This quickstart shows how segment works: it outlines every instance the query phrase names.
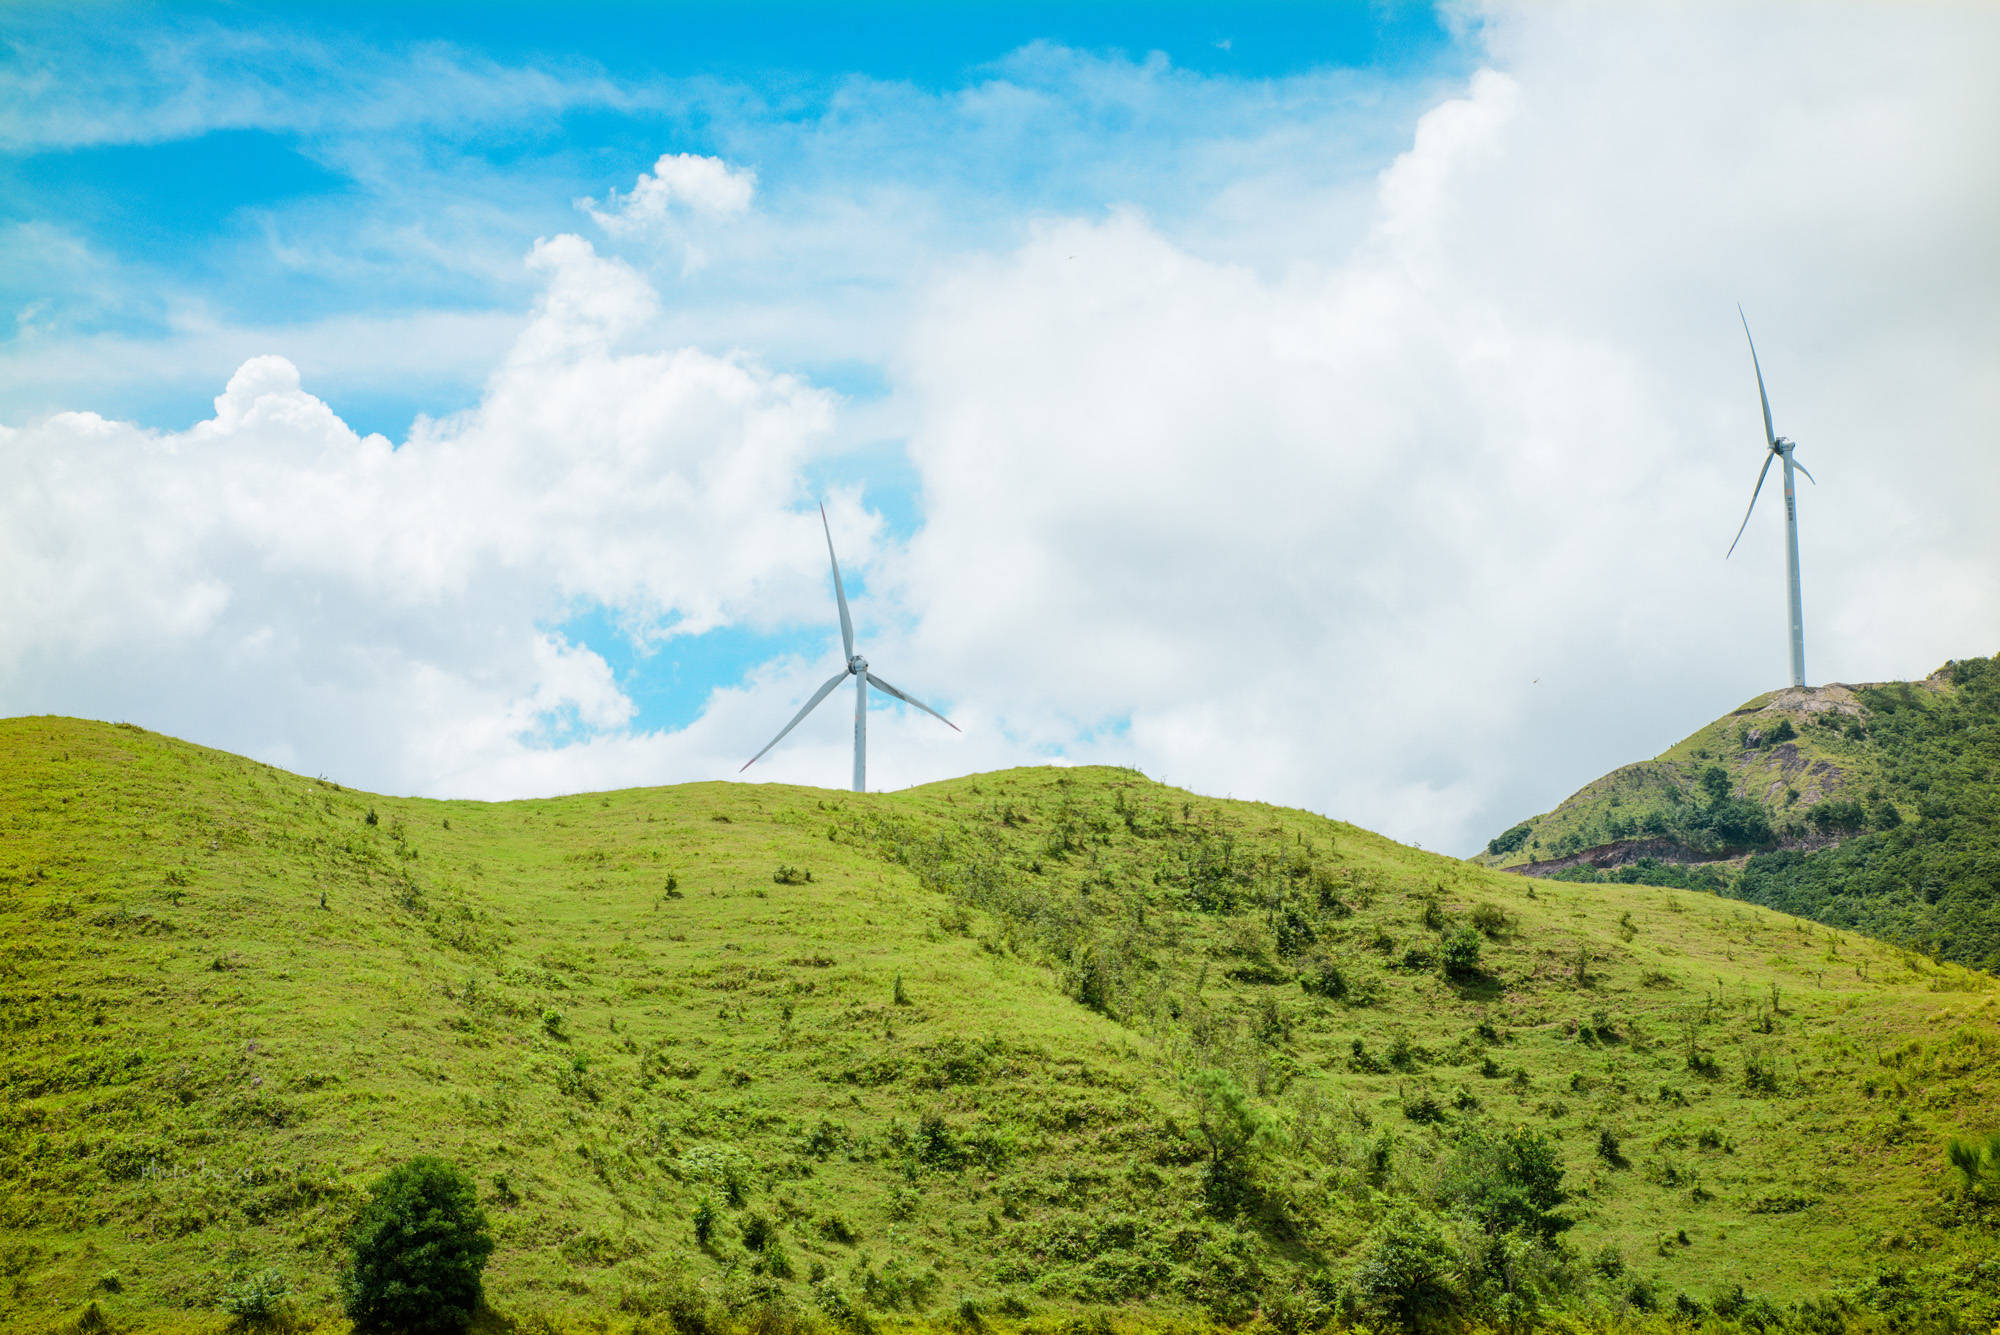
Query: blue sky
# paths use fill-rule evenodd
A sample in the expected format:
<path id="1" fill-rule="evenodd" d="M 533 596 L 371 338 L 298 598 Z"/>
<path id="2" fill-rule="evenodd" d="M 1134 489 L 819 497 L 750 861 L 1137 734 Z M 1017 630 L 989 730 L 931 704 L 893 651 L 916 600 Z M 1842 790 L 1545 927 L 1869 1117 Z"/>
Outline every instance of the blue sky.
<path id="1" fill-rule="evenodd" d="M 1374 81 L 1430 79 L 1463 66 L 1464 52 L 1428 5 L 640 5 L 559 7 L 524 4 L 99 6 L 90 18 L 69 7 L 30 8 L 13 16 L 33 64 L 61 72 L 95 64 L 93 80 L 141 108 L 147 95 L 171 102 L 183 80 L 241 77 L 276 104 L 172 130 L 145 121 L 83 132 L 80 142 L 37 145 L 6 160 L 4 222 L 56 230 L 149 290 L 108 293 L 89 281 L 66 293 L 23 265 L 6 299 L 74 332 L 169 338 L 183 315 L 159 291 L 190 293 L 212 321 L 269 328 L 433 309 L 518 317 L 533 295 L 530 283 L 385 244 L 374 228 L 408 227 L 438 194 L 502 180 L 511 197 L 491 216 L 467 220 L 482 244 L 525 250 L 540 234 L 575 225 L 573 199 L 625 184 L 663 151 L 752 157 L 773 207 L 854 177 L 856 145 L 801 140 L 860 85 L 898 85 L 880 96 L 946 96 L 1012 69 L 1079 59 L 1128 70 L 1167 67 L 1236 85 L 1351 69 Z M 990 241 L 1025 216 L 1134 203 L 1171 216 L 1188 181 L 1126 177 L 1116 197 L 1103 190 L 1120 157 L 1168 154 L 1188 126 L 1171 109 L 1148 115 L 1117 102 L 1096 111 L 1114 144 L 1066 161 L 997 157 L 971 166 L 949 189 L 979 198 L 996 222 L 983 229 L 957 211 L 939 222 L 954 247 Z M 548 623 L 607 657 L 647 728 L 686 727 L 713 686 L 780 652 L 808 653 L 815 634 L 726 630 L 646 644 L 620 634 L 613 610 L 589 605 Z M 366 374 L 314 379 L 317 390 L 352 427 L 401 441 L 419 412 L 439 416 L 476 402 L 480 379 L 443 372 L 391 387 Z M 461 123 L 422 103 L 424 63 L 514 72 L 547 70 L 575 85 L 541 115 L 496 110 Z M 903 540 L 918 528 L 917 480 L 893 441 L 874 441 L 812 469 L 810 486 L 866 485 L 872 507 Z M 182 376 L 104 381 L 91 399 L 95 411 L 169 425 L 201 419 L 230 365 L 216 364 Z M 877 360 L 803 348 L 790 363 L 855 402 L 883 398 L 886 378 Z M 924 131 L 869 141 L 875 189 L 932 176 L 944 147 Z M 699 302 L 769 299 L 740 273 L 681 282 Z M 373 96 L 419 104 L 357 118 L 337 104 L 379 75 L 390 87 Z M 12 415 L 57 405 L 17 386 Z M 413 163 L 419 189 L 384 163 Z M 864 270 L 847 281 L 880 288 L 882 275 Z"/>
<path id="2" fill-rule="evenodd" d="M 229 323 L 280 324 L 401 309 L 521 311 L 531 290 L 453 256 L 398 242 L 420 228 L 440 250 L 468 232 L 484 245 L 521 247 L 574 221 L 571 201 L 628 180 L 662 151 L 755 155 L 773 201 L 853 180 L 860 152 L 877 184 L 935 179 L 948 134 L 904 126 L 888 138 L 838 135 L 843 105 L 874 84 L 876 103 L 944 97 L 1007 72 L 1035 79 L 1036 51 L 1142 69 L 1149 60 L 1228 86 L 1351 70 L 1373 82 L 1425 80 L 1463 71 L 1467 52 L 1428 5 L 621 5 L 25 5 L 0 20 L 14 50 L 14 79 L 34 93 L 0 164 L 0 223 L 53 228 L 90 256 L 66 292 L 33 266 L 16 267 L 3 296 L 75 331 L 160 334 L 182 318 L 170 294 L 197 292 L 205 314 Z M 1165 153 L 1208 108 L 1139 107 L 1067 107 L 1066 129 L 1097 117 L 1107 143 L 1077 160 L 1040 161 L 1013 142 L 959 165 L 949 185 L 987 201 L 997 226 L 1036 211 L 1086 210 L 1126 201 L 1171 214 L 1190 183 L 1119 170 Z M 365 382 L 341 387 L 340 404 L 357 425 L 398 435 L 415 413 L 450 407 L 447 379 L 427 379 L 400 391 Z M 213 388 L 128 381 L 102 408 L 165 420 L 203 412 Z M 540 99 L 457 111 L 446 88 L 545 75 Z M 862 360 L 814 367 L 849 392 L 879 388 L 877 369 Z M 4 404 L 16 412 L 58 406 L 29 386 L 10 386 Z M 211 104 L 164 116 L 198 82 L 212 92 Z M 958 213 L 941 221 L 960 245 L 983 240 Z M 149 290 L 106 291 L 106 267 Z M 1397 146 L 1381 141 L 1376 168 Z"/>
<path id="3" fill-rule="evenodd" d="M 0 604 L 0 710 L 120 717 L 376 789 L 498 796 L 727 775 L 839 661 L 814 502 L 828 501 L 868 650 L 892 681 L 955 712 L 963 737 L 885 702 L 875 771 L 886 786 L 1015 762 L 1110 760 L 1201 789 L 1303 804 L 1438 846 L 1465 847 L 1782 679 L 1777 526 L 1720 562 L 1758 458 L 1734 303 L 1751 310 L 1779 418 L 1823 483 L 1807 499 L 1809 666 L 1817 679 L 1907 675 L 1995 646 L 1991 459 L 1969 454 L 1961 490 L 1942 498 L 1900 468 L 1903 436 L 1971 443 L 1992 414 L 1994 173 L 1990 10 L 1663 5 L 1611 10 L 1486 1 L 1430 5 L 11 5 L 0 25 L 0 450 L 17 479 L 0 555 L 25 576 Z M 828 705 L 758 772 L 819 783 L 844 775 L 844 711 Z"/>

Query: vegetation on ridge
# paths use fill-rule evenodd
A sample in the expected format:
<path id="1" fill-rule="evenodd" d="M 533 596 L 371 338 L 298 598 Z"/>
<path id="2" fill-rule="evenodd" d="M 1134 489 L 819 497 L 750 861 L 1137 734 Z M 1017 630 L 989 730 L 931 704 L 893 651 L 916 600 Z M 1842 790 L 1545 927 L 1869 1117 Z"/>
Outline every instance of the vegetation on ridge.
<path id="1" fill-rule="evenodd" d="M 1552 873 L 1572 881 L 1638 883 L 1708 889 L 1920 949 L 1935 956 L 2000 972 L 2000 659 L 1954 660 L 1927 681 L 1774 693 L 1711 725 L 1652 762 L 1627 767 L 1585 788 L 1556 811 L 1496 836 L 1481 861 L 1502 865 L 1566 858 L 1577 864 Z M 1631 848 L 1605 848 L 1621 839 L 1654 840 Z M 1605 850 L 1602 868 L 1585 859 L 1593 846 Z M 1731 862 L 1705 860 L 1730 852 L 1748 855 Z"/>
<path id="2" fill-rule="evenodd" d="M 1416 851 L 1311 814 L 1197 797 L 1119 770 L 1011 770 L 884 796 L 720 783 L 492 805 L 363 795 L 124 727 L 30 718 L 0 725 L 0 1296 L 0 1329 L 44 1331 L 89 1309 L 114 1326 L 211 1330 L 275 1293 L 307 1321 L 337 1321 L 334 1282 L 370 1182 L 414 1154 L 438 1155 L 469 1172 L 496 1243 L 483 1280 L 493 1323 L 680 1331 L 915 1322 L 1033 1327 L 1261 1321 L 1288 1335 L 1325 1326 L 1646 1322 L 1673 1313 L 1805 1329 L 1930 1320 L 1949 1330 L 1998 1320 L 1996 1205 L 1946 1149 L 1986 1143 L 2000 1102 L 2000 983 L 1917 955 L 1706 894 L 1532 882 Z"/>

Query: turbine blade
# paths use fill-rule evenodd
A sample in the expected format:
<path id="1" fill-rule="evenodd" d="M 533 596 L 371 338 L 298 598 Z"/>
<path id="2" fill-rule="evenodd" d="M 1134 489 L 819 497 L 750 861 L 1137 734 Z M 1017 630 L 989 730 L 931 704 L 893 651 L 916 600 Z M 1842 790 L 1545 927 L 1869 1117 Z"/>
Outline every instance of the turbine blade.
<path id="1" fill-rule="evenodd" d="M 1796 469 L 1807 477 L 1816 487 L 1816 478 L 1815 480 L 1807 469 L 1794 458 L 1792 463 Z"/>
<path id="2" fill-rule="evenodd" d="M 924 711 L 944 722 L 956 731 L 962 731 L 946 717 L 934 709 L 886 682 L 871 672 L 866 674 L 868 682 L 883 692 Z"/>
<path id="3" fill-rule="evenodd" d="M 852 623 L 832 542 L 828 523 L 822 503 L 820 509 L 826 536 L 838 605 L 845 656 L 851 660 L 855 654 Z"/>
<path id="4" fill-rule="evenodd" d="M 1745 316 L 1739 302 L 1739 317 L 1742 321 L 1753 358 L 1753 368 L 1756 373 L 1768 446 L 1775 451 L 1777 444 L 1771 414 L 1758 360 Z"/>
<path id="5" fill-rule="evenodd" d="M 770 742 L 739 769 L 739 774 L 773 748 L 837 686 L 846 679 L 849 673 L 843 670 L 824 683 L 798 712 Z"/>
<path id="6" fill-rule="evenodd" d="M 1733 554 L 1734 547 L 1739 543 L 1743 532 L 1747 527 L 1747 523 L 1772 461 L 1775 455 L 1767 453 L 1742 524 L 1725 558 Z"/>

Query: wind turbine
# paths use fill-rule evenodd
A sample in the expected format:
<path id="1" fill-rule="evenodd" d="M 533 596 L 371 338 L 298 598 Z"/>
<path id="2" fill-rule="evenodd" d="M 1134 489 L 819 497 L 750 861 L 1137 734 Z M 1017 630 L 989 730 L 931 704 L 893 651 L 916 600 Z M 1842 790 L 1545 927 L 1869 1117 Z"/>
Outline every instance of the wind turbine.
<path id="1" fill-rule="evenodd" d="M 855 679 L 856 693 L 854 736 L 853 791 L 865 792 L 865 763 L 867 688 L 871 684 L 881 691 L 938 718 L 956 731 L 962 731 L 941 714 L 873 674 L 865 658 L 856 653 L 851 619 L 824 509 L 822 504 L 820 510 L 826 535 L 846 659 L 845 669 L 825 682 L 775 737 L 740 769 L 739 774 L 767 753 L 850 675 Z"/>
<path id="2" fill-rule="evenodd" d="M 1803 654 L 1803 624 L 1795 495 L 1793 475 L 1794 468 L 1816 483 L 1809 471 L 1794 461 L 1795 442 L 1775 435 L 1768 399 L 1747 322 L 1739 304 L 1739 312 L 1750 348 L 1758 383 L 1768 450 L 1742 524 L 1729 550 L 1730 555 L 1741 538 L 1774 457 L 1783 462 L 1783 490 L 1786 510 L 1791 674 L 1794 687 L 1805 686 Z"/>

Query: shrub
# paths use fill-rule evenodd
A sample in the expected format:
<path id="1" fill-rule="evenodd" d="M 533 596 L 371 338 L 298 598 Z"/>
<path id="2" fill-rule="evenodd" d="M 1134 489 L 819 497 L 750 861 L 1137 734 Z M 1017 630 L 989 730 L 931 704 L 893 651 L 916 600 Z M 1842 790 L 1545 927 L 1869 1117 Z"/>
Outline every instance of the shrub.
<path id="1" fill-rule="evenodd" d="M 1597 1148 L 1598 1155 L 1614 1168 L 1625 1168 L 1629 1162 L 1622 1152 L 1620 1140 L 1608 1127 L 1600 1131 Z"/>
<path id="2" fill-rule="evenodd" d="M 290 1314 L 290 1284 L 276 1269 L 267 1269 L 232 1284 L 225 1289 L 222 1306 L 241 1326 L 254 1328 L 277 1325 L 285 1322 Z"/>
<path id="3" fill-rule="evenodd" d="M 1436 1219 L 1414 1206 L 1404 1205 L 1391 1212 L 1371 1231 L 1360 1262 L 1350 1280 L 1351 1291 L 1363 1305 L 1407 1330 L 1426 1331 L 1448 1326 L 1460 1305 L 1458 1257 Z"/>
<path id="4" fill-rule="evenodd" d="M 1960 1176 L 1962 1185 L 1968 1193 L 1979 1195 L 2000 1189 L 2000 1130 L 1985 1139 L 1952 1137 L 1947 1146 L 1947 1159 Z"/>
<path id="5" fill-rule="evenodd" d="M 763 1251 L 772 1238 L 772 1229 L 769 1221 L 761 1214 L 752 1212 L 745 1220 L 742 1226 L 742 1240 L 746 1248 L 752 1251 Z"/>
<path id="6" fill-rule="evenodd" d="M 1565 1171 L 1552 1141 L 1540 1132 L 1517 1129 L 1500 1137 L 1480 1133 L 1466 1138 L 1445 1171 L 1439 1199 L 1463 1208 L 1490 1234 L 1519 1231 L 1553 1242 L 1557 1234 L 1571 1227 L 1573 1220 L 1556 1211 L 1569 1197 L 1562 1184 Z"/>
<path id="7" fill-rule="evenodd" d="M 897 974 L 894 979 L 892 998 L 894 1004 L 900 1006 L 907 1006 L 912 1004 L 906 990 L 902 974 Z"/>
<path id="8" fill-rule="evenodd" d="M 1489 902 L 1482 902 L 1473 909 L 1471 916 L 1472 925 L 1486 936 L 1496 938 L 1506 930 L 1506 917 L 1501 907 Z"/>
<path id="9" fill-rule="evenodd" d="M 710 1245 L 718 1215 L 717 1209 L 712 1198 L 705 1194 L 698 1200 L 692 1215 L 692 1223 L 696 1239 L 699 1245 L 706 1247 Z"/>
<path id="10" fill-rule="evenodd" d="M 494 1246 L 471 1179 L 453 1164 L 435 1157 L 420 1155 L 378 1179 L 349 1232 L 351 1259 L 337 1281 L 347 1317 L 361 1330 L 395 1330 L 417 1335 L 440 1335 L 465 1329 L 482 1300 L 481 1274 Z"/>
<path id="11" fill-rule="evenodd" d="M 1343 999 L 1348 993 L 1349 986 L 1342 970 L 1332 960 L 1322 959 L 1315 962 L 1300 978 L 1300 987 L 1309 994 L 1333 1000 Z"/>
<path id="12" fill-rule="evenodd" d="M 1445 937 L 1440 950 L 1441 961 L 1447 974 L 1457 978 L 1475 977 L 1481 973 L 1481 935 L 1476 929 L 1466 926 L 1457 929 Z"/>
<path id="13" fill-rule="evenodd" d="M 1270 1141 L 1275 1133 L 1268 1113 L 1254 1105 L 1234 1076 L 1218 1069 L 1199 1072 L 1189 1083 L 1194 1102 L 1196 1127 L 1209 1153 L 1205 1176 L 1210 1205 L 1217 1213 L 1232 1213 L 1248 1189 L 1257 1155 Z"/>
<path id="14" fill-rule="evenodd" d="M 1512 828 L 1491 840 L 1487 846 L 1487 850 L 1490 855 L 1499 856 L 1518 850 L 1526 843 L 1532 832 L 1531 824 L 1523 823 Z"/>
<path id="15" fill-rule="evenodd" d="M 1427 1091 L 1405 1101 L 1403 1108 L 1404 1114 L 1410 1121 L 1422 1124 L 1440 1123 L 1444 1118 L 1444 1111 L 1435 1098 Z"/>

